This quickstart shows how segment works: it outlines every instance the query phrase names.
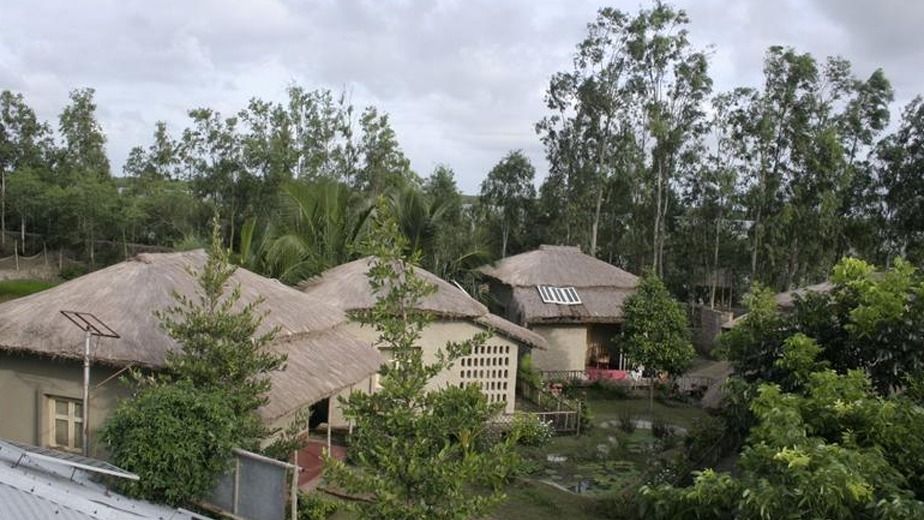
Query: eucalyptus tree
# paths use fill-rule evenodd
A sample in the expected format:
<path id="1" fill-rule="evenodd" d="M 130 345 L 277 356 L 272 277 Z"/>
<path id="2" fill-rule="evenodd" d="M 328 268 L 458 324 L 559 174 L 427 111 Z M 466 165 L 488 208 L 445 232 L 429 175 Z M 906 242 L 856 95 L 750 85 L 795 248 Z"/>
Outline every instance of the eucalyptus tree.
<path id="1" fill-rule="evenodd" d="M 85 249 L 91 266 L 96 264 L 96 241 L 102 238 L 108 238 L 113 227 L 119 195 L 110 173 L 110 164 L 105 150 L 106 136 L 96 117 L 97 106 L 94 99 L 95 92 L 92 88 L 76 89 L 70 93 L 70 102 L 63 110 L 59 118 L 59 133 L 63 141 L 55 167 L 55 181 L 64 190 L 61 207 L 66 224 L 59 228 L 77 229 L 85 244 Z"/>
<path id="2" fill-rule="evenodd" d="M 238 230 L 245 217 L 246 211 L 252 211 L 251 196 L 255 190 L 255 179 L 244 163 L 241 133 L 239 129 L 240 119 L 235 116 L 225 118 L 218 112 L 204 107 L 188 111 L 192 126 L 184 128 L 178 147 L 182 174 L 195 195 L 216 211 L 225 216 L 230 246 L 236 244 Z"/>
<path id="3" fill-rule="evenodd" d="M 203 202 L 194 197 L 189 184 L 182 179 L 181 170 L 180 144 L 170 135 L 165 122 L 156 122 L 152 142 L 146 149 L 136 145 L 131 151 L 122 170 L 128 182 L 126 189 L 121 193 L 121 220 L 123 240 L 155 244 L 173 244 L 200 231 L 202 227 L 199 223 L 206 214 Z"/>
<path id="4" fill-rule="evenodd" d="M 135 178 L 142 184 L 149 181 L 168 180 L 177 177 L 177 169 L 179 165 L 178 144 L 170 135 L 165 122 L 159 120 L 155 125 L 152 143 L 146 150 L 138 145 L 130 150 L 129 155 L 123 168 L 123 172 L 126 176 Z"/>
<path id="5" fill-rule="evenodd" d="M 691 147 L 682 162 L 681 189 L 681 202 L 684 208 L 680 226 L 683 231 L 677 239 L 677 246 L 686 252 L 688 260 L 685 264 L 687 279 L 705 280 L 708 284 L 708 294 L 706 298 L 710 307 L 715 307 L 718 282 L 722 273 L 732 274 L 736 269 L 735 261 L 740 229 L 737 207 L 738 170 L 743 166 L 738 151 L 737 129 L 740 125 L 741 111 L 741 92 L 733 91 L 716 95 L 710 100 L 711 112 L 708 121 L 709 132 L 695 147 Z"/>
<path id="6" fill-rule="evenodd" d="M 630 198 L 635 206 L 630 211 L 637 216 L 642 214 L 641 206 L 650 205 L 652 266 L 660 272 L 666 238 L 670 195 L 679 153 L 701 129 L 702 105 L 711 88 L 706 55 L 692 48 L 686 28 L 689 22 L 686 13 L 658 1 L 652 9 L 642 10 L 634 17 L 614 8 L 601 8 L 595 21 L 589 24 L 587 36 L 578 46 L 572 71 L 553 75 L 546 97 L 547 105 L 554 112 L 537 125 L 554 168 L 563 169 L 569 187 L 580 190 L 581 194 L 573 193 L 572 205 L 590 200 L 589 239 L 590 253 L 596 254 L 600 226 L 610 179 L 614 177 L 632 178 L 624 184 L 642 190 Z"/>
<path id="7" fill-rule="evenodd" d="M 878 178 L 877 185 L 881 187 L 885 196 L 882 211 L 886 255 L 889 260 L 897 256 L 905 256 L 919 264 L 924 260 L 924 177 L 921 173 L 924 169 L 924 100 L 919 95 L 904 108 L 901 121 L 896 131 L 885 138 L 878 144 L 875 155 Z"/>
<path id="8" fill-rule="evenodd" d="M 360 139 L 357 145 L 358 167 L 352 180 L 353 187 L 358 191 L 375 196 L 381 195 L 390 189 L 410 184 L 419 186 L 420 180 L 411 169 L 409 161 L 401 149 L 395 132 L 391 125 L 387 114 L 380 114 L 376 108 L 369 106 L 363 112 L 359 119 Z"/>
<path id="9" fill-rule="evenodd" d="M 47 124 L 39 121 L 34 111 L 26 102 L 22 94 L 5 90 L 0 93 L 0 245 L 6 245 L 6 230 L 8 177 L 16 171 L 26 168 L 46 168 L 52 146 L 51 139 L 51 131 Z"/>
<path id="10" fill-rule="evenodd" d="M 249 195 L 255 199 L 253 207 L 269 213 L 275 202 L 279 187 L 284 183 L 292 179 L 298 162 L 298 151 L 289 114 L 281 104 L 268 102 L 255 98 L 250 100 L 247 107 L 237 114 L 242 124 L 240 142 L 243 167 L 249 172 L 248 177 L 255 180 L 254 185 L 256 192 Z"/>
<path id="11" fill-rule="evenodd" d="M 62 182 L 73 181 L 77 175 L 92 175 L 104 180 L 110 176 L 110 164 L 105 150 L 106 136 L 96 117 L 95 89 L 90 88 L 71 90 L 69 104 L 63 109 L 59 119 L 59 132 L 63 141 L 62 160 L 66 175 Z"/>
<path id="12" fill-rule="evenodd" d="M 477 225 L 473 205 L 468 203 L 456 184 L 455 175 L 452 169 L 444 165 L 438 165 L 424 183 L 423 192 L 431 207 L 440 207 L 440 217 L 435 223 L 435 235 L 431 249 L 425 252 L 422 261 L 425 268 L 445 279 L 467 282 L 473 281 L 472 269 L 490 260 L 485 243 L 484 230 Z"/>
<path id="13" fill-rule="evenodd" d="M 844 224 L 850 213 L 850 195 L 857 171 L 857 159 L 887 122 L 891 88 L 879 70 L 864 82 L 855 78 L 847 61 L 840 58 L 829 58 L 821 65 L 810 54 L 801 54 L 790 48 L 770 47 L 765 60 L 763 89 L 742 91 L 747 98 L 739 131 L 740 153 L 748 161 L 743 169 L 746 208 L 753 223 L 750 233 L 751 277 L 785 288 L 804 279 L 823 276 L 843 251 Z"/>
<path id="14" fill-rule="evenodd" d="M 340 181 L 349 181 L 355 175 L 358 160 L 353 121 L 354 107 L 350 104 L 345 91 L 336 96 L 329 90 L 320 90 L 308 91 L 298 86 L 292 86 L 287 90 L 288 98 L 286 108 L 290 131 L 297 154 L 293 176 L 300 179 L 313 180 L 328 178 Z"/>
<path id="15" fill-rule="evenodd" d="M 529 160 L 520 150 L 508 153 L 498 164 L 494 166 L 482 183 L 479 198 L 479 204 L 487 225 L 496 229 L 500 239 L 499 253 L 501 258 L 506 257 L 510 240 L 518 240 L 526 235 L 527 219 L 529 208 L 535 197 L 535 188 L 533 184 L 535 169 Z"/>

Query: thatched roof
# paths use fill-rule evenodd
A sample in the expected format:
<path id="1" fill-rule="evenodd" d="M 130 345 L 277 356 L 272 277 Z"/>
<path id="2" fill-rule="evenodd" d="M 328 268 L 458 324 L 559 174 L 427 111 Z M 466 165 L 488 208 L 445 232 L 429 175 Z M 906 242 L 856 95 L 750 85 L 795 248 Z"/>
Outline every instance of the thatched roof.
<path id="1" fill-rule="evenodd" d="M 481 267 L 478 271 L 512 289 L 511 313 L 523 324 L 550 323 L 617 323 L 622 321 L 624 300 L 633 293 L 639 281 L 638 277 L 613 265 L 583 253 L 577 247 L 542 245 L 539 249 L 502 259 L 495 264 Z M 542 302 L 538 289 L 540 285 L 576 288 L 582 303 L 578 305 L 551 304 Z"/>
<path id="2" fill-rule="evenodd" d="M 260 411 L 261 416 L 270 421 L 324 398 L 332 396 L 377 372 L 385 360 L 380 353 L 366 342 L 357 339 L 346 332 L 342 326 L 308 334 L 299 334 L 287 339 L 275 341 L 272 345 L 274 351 L 287 354 L 286 370 L 273 373 L 269 401 Z"/>
<path id="3" fill-rule="evenodd" d="M 498 334 L 505 336 L 531 347 L 546 348 L 546 340 L 535 333 L 490 313 L 485 306 L 454 285 L 421 268 L 417 267 L 414 272 L 421 278 L 436 287 L 436 291 L 421 301 L 417 308 L 443 318 L 471 320 L 493 330 Z M 372 258 L 367 257 L 329 269 L 313 279 L 303 283 L 300 287 L 306 294 L 319 301 L 329 303 L 347 312 L 367 310 L 374 306 L 376 299 L 368 280 L 367 274 Z"/>
<path id="4" fill-rule="evenodd" d="M 611 264 L 581 252 L 580 248 L 571 246 L 540 245 L 539 249 L 501 259 L 493 265 L 484 266 L 478 269 L 486 275 L 510 286 L 528 286 L 533 287 L 538 285 L 588 287 L 607 287 L 627 289 L 634 289 L 638 283 L 638 277 Z"/>
<path id="5" fill-rule="evenodd" d="M 795 306 L 795 302 L 797 298 L 805 298 L 809 293 L 828 294 L 833 290 L 834 286 L 830 281 L 823 282 L 776 294 L 773 298 L 782 311 L 791 311 Z"/>
<path id="6" fill-rule="evenodd" d="M 162 367 L 168 352 L 179 350 L 180 346 L 164 331 L 154 312 L 174 305 L 173 292 L 195 297 L 198 289 L 197 281 L 188 269 L 200 269 L 208 256 L 203 250 L 189 252 L 157 254 L 141 254 L 131 259 L 35 294 L 0 304 L 0 349 L 32 353 L 58 358 L 83 359 L 83 333 L 60 314 L 60 310 L 90 311 L 120 335 L 120 339 L 102 338 L 93 346 L 91 356 L 94 362 L 116 366 L 132 365 L 153 368 Z M 231 280 L 241 291 L 240 307 L 262 297 L 261 310 L 267 311 L 260 333 L 278 326 L 280 330 L 273 348 L 288 353 L 288 371 L 274 375 L 274 394 L 301 396 L 309 403 L 327 396 L 328 387 L 344 388 L 376 372 L 381 360 L 378 352 L 344 333 L 331 334 L 347 320 L 341 310 L 306 297 L 299 291 L 244 269 L 237 269 Z M 294 369 L 310 365 L 311 371 L 301 372 Z M 279 406 L 284 407 L 297 404 L 287 401 Z M 277 386 L 276 379 L 284 383 Z"/>
<path id="7" fill-rule="evenodd" d="M 834 288 L 833 282 L 828 281 L 807 286 L 788 291 L 778 293 L 774 295 L 774 299 L 780 311 L 786 313 L 794 311 L 796 299 L 804 298 L 810 294 L 829 294 Z M 742 323 L 748 313 L 745 313 L 723 324 L 722 328 L 728 330 L 733 328 Z"/>

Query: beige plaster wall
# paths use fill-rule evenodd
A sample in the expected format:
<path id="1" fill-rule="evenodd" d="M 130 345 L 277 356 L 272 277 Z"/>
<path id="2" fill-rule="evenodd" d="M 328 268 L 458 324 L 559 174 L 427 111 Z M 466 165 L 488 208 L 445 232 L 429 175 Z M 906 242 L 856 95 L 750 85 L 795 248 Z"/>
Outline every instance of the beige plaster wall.
<path id="1" fill-rule="evenodd" d="M 584 370 L 587 356 L 588 334 L 587 326 L 581 325 L 555 324 L 557 325 L 532 325 L 531 330 L 544 337 L 548 343 L 548 348 L 544 350 L 534 349 L 532 353 L 533 367 L 538 370 Z"/>
<path id="2" fill-rule="evenodd" d="M 0 438 L 47 447 L 50 424 L 50 409 L 49 396 L 63 397 L 78 400 L 82 399 L 83 368 L 80 362 L 55 360 L 40 357 L 0 352 Z M 100 383 L 114 374 L 116 369 L 94 365 L 91 369 L 90 424 L 91 455 L 98 456 L 103 454 L 97 443 L 97 431 L 120 400 L 129 395 L 129 391 L 116 377 L 99 388 Z"/>
<path id="3" fill-rule="evenodd" d="M 443 387 L 447 385 L 478 384 L 488 397 L 490 402 L 505 402 L 505 413 L 514 413 L 516 376 L 518 354 L 518 344 L 502 336 L 494 335 L 487 342 L 484 351 L 475 352 L 456 362 L 453 367 L 436 376 L 430 383 L 431 388 Z M 468 321 L 440 320 L 432 323 L 424 329 L 420 342 L 425 362 L 435 362 L 437 350 L 445 348 L 447 341 L 464 341 L 485 330 L 481 326 Z M 372 328 L 355 323 L 348 324 L 348 332 L 361 339 L 373 343 L 378 336 Z M 348 424 L 335 397 L 331 413 L 331 423 L 334 427 L 343 428 Z M 375 388 L 377 375 L 354 386 L 353 391 L 369 391 Z M 339 395 L 346 398 L 352 390 L 346 389 Z M 387 351 L 382 352 L 388 357 Z"/>

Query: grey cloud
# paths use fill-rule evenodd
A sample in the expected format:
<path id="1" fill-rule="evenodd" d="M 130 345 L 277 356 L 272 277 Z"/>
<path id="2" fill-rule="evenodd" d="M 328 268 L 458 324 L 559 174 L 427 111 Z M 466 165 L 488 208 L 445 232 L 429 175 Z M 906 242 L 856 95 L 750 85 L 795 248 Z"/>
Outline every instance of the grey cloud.
<path id="1" fill-rule="evenodd" d="M 239 110 L 251 96 L 280 100 L 292 81 L 310 88 L 348 88 L 356 105 L 374 104 L 388 113 L 415 168 L 423 174 L 440 162 L 454 167 L 464 190 L 474 192 L 487 171 L 508 149 L 523 148 L 543 173 L 546 169 L 543 151 L 532 127 L 544 114 L 542 94 L 550 75 L 569 66 L 571 53 L 601 3 L 587 1 L 404 0 L 391 2 L 352 0 L 285 1 L 281 0 L 123 2 L 50 0 L 41 2 L 9 1 L 0 4 L 0 87 L 21 90 L 44 118 L 55 119 L 72 87 L 96 87 L 101 120 L 109 136 L 109 149 L 116 172 L 132 146 L 148 143 L 154 122 L 163 118 L 176 133 L 184 126 L 186 109 L 207 105 L 228 113 Z M 818 55 L 841 54 L 857 63 L 858 72 L 882 65 L 906 98 L 920 91 L 921 7 L 918 3 L 820 0 L 744 1 L 690 0 L 677 2 L 692 15 L 691 37 L 697 46 L 716 45 L 711 64 L 717 90 L 759 83 L 763 52 L 770 44 L 789 44 Z M 642 2 L 626 0 L 616 6 L 631 12 Z"/>

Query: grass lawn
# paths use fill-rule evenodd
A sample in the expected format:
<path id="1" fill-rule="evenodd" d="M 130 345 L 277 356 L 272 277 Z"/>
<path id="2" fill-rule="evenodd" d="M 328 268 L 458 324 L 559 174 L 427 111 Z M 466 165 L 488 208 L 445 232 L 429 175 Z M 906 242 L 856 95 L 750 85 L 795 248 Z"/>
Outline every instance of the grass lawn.
<path id="1" fill-rule="evenodd" d="M 522 455 L 530 462 L 531 468 L 524 480 L 514 482 L 506 490 L 507 498 L 486 520 L 588 520 L 601 517 L 602 501 L 616 490 L 636 483 L 653 458 L 662 454 L 665 446 L 654 438 L 649 430 L 638 429 L 631 433 L 624 432 L 616 425 L 621 417 L 628 412 L 635 419 L 650 420 L 647 397 L 617 397 L 610 391 L 591 387 L 585 390 L 591 411 L 593 428 L 580 436 L 557 436 L 541 448 L 521 448 Z M 702 409 L 687 404 L 654 402 L 655 416 L 668 423 L 688 428 L 697 418 L 707 415 Z M 356 520 L 356 514 L 339 510 L 331 520 Z M 590 487 L 585 493 L 577 494 L 555 487 L 572 488 L 579 483 Z M 550 454 L 564 459 L 547 460 Z"/>
<path id="2" fill-rule="evenodd" d="M 645 397 L 634 397 L 623 399 L 606 399 L 601 397 L 600 392 L 590 388 L 587 393 L 594 424 L 610 420 L 617 420 L 624 414 L 630 414 L 633 418 L 643 420 L 652 420 L 649 399 Z M 696 420 L 707 415 L 704 410 L 696 406 L 677 402 L 661 402 L 654 400 L 653 409 L 654 419 L 659 419 L 667 423 L 689 429 Z"/>
<path id="3" fill-rule="evenodd" d="M 0 302 L 9 300 L 28 295 L 47 289 L 56 285 L 56 282 L 42 280 L 26 279 L 18 279 L 16 280 L 6 280 L 0 281 Z"/>
<path id="4" fill-rule="evenodd" d="M 599 518 L 595 500 L 585 497 L 565 492 L 544 484 L 535 482 L 516 482 L 507 491 L 508 499 L 491 514 L 490 518 L 498 520 L 540 520 L 545 519 L 568 520 L 587 520 Z"/>
<path id="5" fill-rule="evenodd" d="M 599 518 L 599 500 L 614 490 L 635 482 L 647 466 L 651 457 L 663 449 L 648 430 L 639 429 L 628 434 L 614 425 L 627 413 L 634 419 L 651 420 L 648 397 L 636 396 L 619 398 L 610 392 L 593 387 L 585 390 L 592 417 L 593 428 L 580 436 L 558 436 L 543 448 L 524 448 L 523 455 L 533 463 L 533 470 L 528 478 L 550 482 L 569 488 L 578 483 L 588 483 L 591 489 L 581 495 L 570 493 L 540 482 L 516 483 L 507 491 L 509 499 L 491 516 L 496 519 L 569 520 L 582 520 L 586 518 Z M 667 423 L 686 428 L 707 414 L 698 407 L 682 403 L 654 401 L 654 417 Z M 564 457 L 564 461 L 550 462 L 546 457 L 550 454 Z"/>

